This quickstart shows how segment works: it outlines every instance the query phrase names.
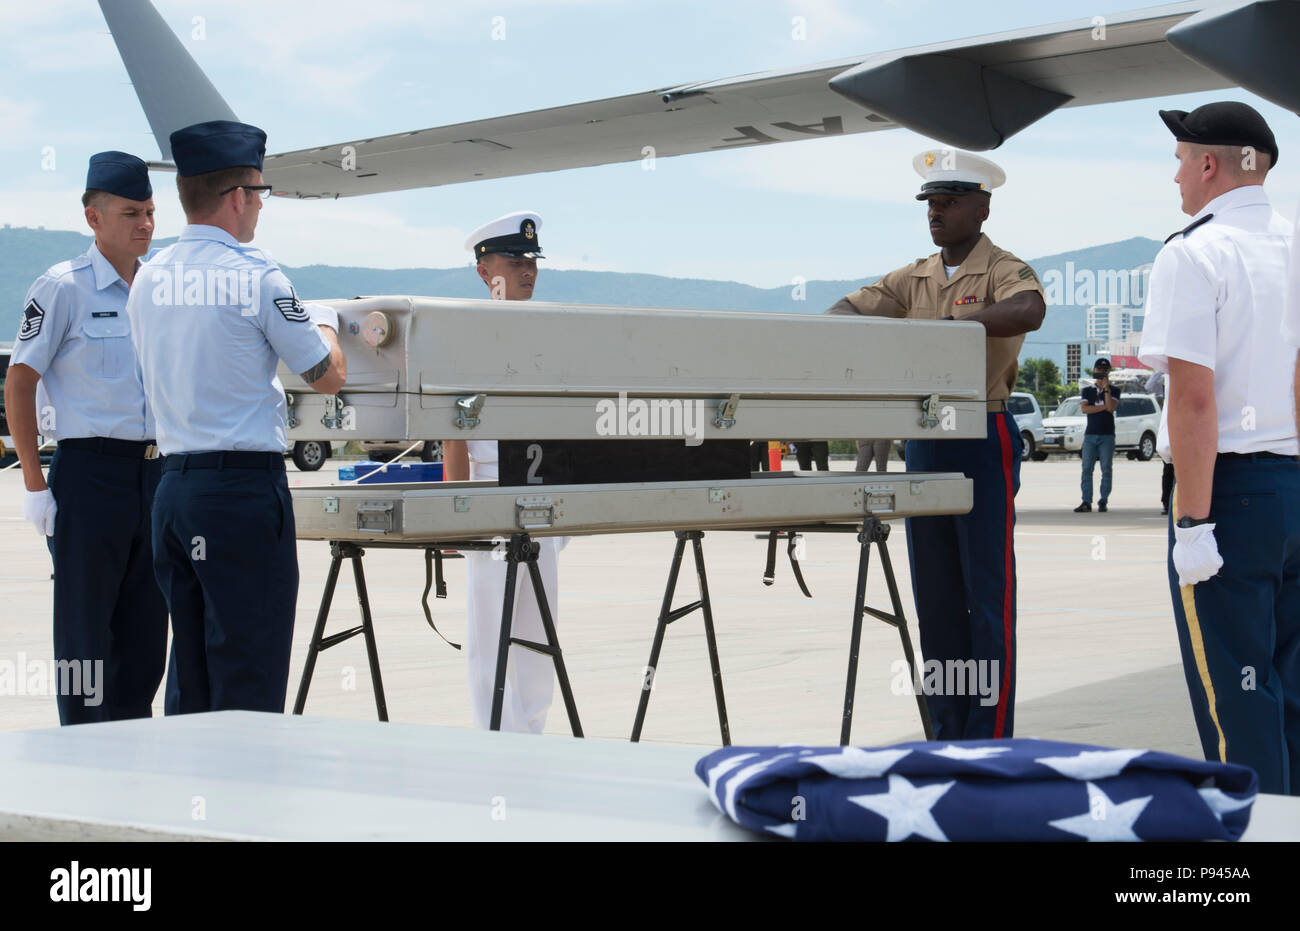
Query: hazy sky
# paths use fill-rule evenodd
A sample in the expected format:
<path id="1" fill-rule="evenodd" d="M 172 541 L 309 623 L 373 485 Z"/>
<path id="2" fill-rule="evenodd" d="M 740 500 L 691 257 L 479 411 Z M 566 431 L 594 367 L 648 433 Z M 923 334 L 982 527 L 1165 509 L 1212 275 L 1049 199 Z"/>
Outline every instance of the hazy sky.
<path id="1" fill-rule="evenodd" d="M 267 130 L 271 153 L 724 77 L 1116 12 L 1130 7 L 1086 0 L 890 0 L 737 0 L 626 2 L 607 0 L 450 0 L 426 3 L 409 0 L 156 0 L 156 5 L 239 117 Z M 470 261 L 462 240 L 479 223 L 517 208 L 539 211 L 548 266 L 738 280 L 770 288 L 803 278 L 855 278 L 883 272 L 932 251 L 909 160 L 931 142 L 906 130 L 892 131 L 660 160 L 652 173 L 632 163 L 327 202 L 270 201 L 256 240 L 286 265 L 451 266 Z M 1056 111 L 988 155 L 1005 167 L 1009 182 L 995 194 L 987 232 L 1025 259 L 1139 235 L 1160 239 L 1185 224 L 1172 178 L 1174 141 L 1156 115 L 1157 108 L 1191 109 L 1212 99 L 1245 99 L 1265 114 L 1278 138 L 1282 157 L 1266 186 L 1278 210 L 1293 220 L 1300 195 L 1300 118 L 1238 90 Z M 94 0 L 47 0 L 0 6 L 0 222 L 86 231 L 79 202 L 88 155 L 112 147 L 156 159 L 160 155 Z M 160 236 L 175 235 L 183 224 L 171 175 L 154 174 Z M 791 37 L 796 15 L 806 20 L 807 39 Z M 505 40 L 492 39 L 494 17 L 504 17 Z M 41 167 L 45 147 L 54 147 L 55 171 Z M 193 39 L 195 17 L 201 17 L 206 37 Z"/>

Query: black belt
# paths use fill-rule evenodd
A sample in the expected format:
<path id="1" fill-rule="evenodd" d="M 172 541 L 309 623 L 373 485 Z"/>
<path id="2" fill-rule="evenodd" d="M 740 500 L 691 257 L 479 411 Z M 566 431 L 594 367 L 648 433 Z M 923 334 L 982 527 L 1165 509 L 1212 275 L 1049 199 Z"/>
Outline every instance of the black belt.
<path id="1" fill-rule="evenodd" d="M 131 441 L 102 437 L 59 439 L 58 446 L 62 448 L 74 449 L 101 453 L 118 457 L 136 459 L 158 459 L 158 449 L 154 440 Z"/>
<path id="2" fill-rule="evenodd" d="M 1286 455 L 1269 452 L 1241 453 L 1222 452 L 1217 455 L 1217 460 L 1284 460 L 1294 462 L 1300 462 L 1300 457 L 1293 455 Z"/>
<path id="3" fill-rule="evenodd" d="M 263 470 L 284 469 L 283 454 L 270 452 L 236 451 L 220 451 L 188 454 L 173 454 L 165 457 L 163 468 L 164 472 L 193 470 L 198 469 L 259 469 Z"/>

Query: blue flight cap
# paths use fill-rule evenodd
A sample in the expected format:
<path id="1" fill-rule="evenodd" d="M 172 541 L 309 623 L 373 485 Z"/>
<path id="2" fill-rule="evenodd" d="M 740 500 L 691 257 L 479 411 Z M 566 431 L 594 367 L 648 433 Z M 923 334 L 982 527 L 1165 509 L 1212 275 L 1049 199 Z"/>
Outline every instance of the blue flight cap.
<path id="1" fill-rule="evenodd" d="M 144 201 L 152 198 L 152 189 L 146 163 L 138 157 L 119 151 L 106 151 L 90 156 L 85 189 L 101 191 L 135 201 Z"/>
<path id="2" fill-rule="evenodd" d="M 228 120 L 215 120 L 192 125 L 175 131 L 169 137 L 174 161 L 180 177 L 188 177 L 234 167 L 251 167 L 261 170 L 265 151 L 266 133 L 260 129 L 250 125 Z"/>

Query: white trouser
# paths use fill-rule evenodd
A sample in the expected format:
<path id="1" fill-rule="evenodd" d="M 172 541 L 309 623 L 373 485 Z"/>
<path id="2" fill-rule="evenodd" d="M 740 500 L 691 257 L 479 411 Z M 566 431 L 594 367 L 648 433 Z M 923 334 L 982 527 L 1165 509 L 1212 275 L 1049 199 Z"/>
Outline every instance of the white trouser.
<path id="1" fill-rule="evenodd" d="M 471 704 L 477 728 L 489 728 L 506 580 L 507 561 L 490 552 L 466 552 L 467 574 L 467 616 L 466 653 Z M 554 664 L 550 657 L 519 646 L 510 646 L 500 730 L 542 733 L 554 690 Z M 511 631 L 513 637 L 540 643 L 547 642 L 527 565 L 522 563 L 518 567 Z M 539 545 L 538 565 L 553 623 L 558 621 L 558 553 L 568 538 L 543 538 L 536 541 Z"/>

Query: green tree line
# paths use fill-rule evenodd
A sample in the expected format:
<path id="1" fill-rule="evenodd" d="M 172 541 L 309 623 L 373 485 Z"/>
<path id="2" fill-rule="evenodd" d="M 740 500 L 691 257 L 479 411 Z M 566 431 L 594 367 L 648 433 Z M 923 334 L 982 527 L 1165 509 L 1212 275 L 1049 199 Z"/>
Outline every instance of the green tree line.
<path id="1" fill-rule="evenodd" d="M 1039 358 L 1027 360 L 1020 366 L 1016 384 L 1017 390 L 1028 392 L 1034 395 L 1045 414 L 1048 410 L 1056 407 L 1062 399 L 1072 396 L 1076 393 L 1076 387 L 1061 385 L 1061 374 L 1057 365 L 1051 359 Z"/>

